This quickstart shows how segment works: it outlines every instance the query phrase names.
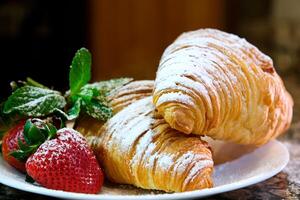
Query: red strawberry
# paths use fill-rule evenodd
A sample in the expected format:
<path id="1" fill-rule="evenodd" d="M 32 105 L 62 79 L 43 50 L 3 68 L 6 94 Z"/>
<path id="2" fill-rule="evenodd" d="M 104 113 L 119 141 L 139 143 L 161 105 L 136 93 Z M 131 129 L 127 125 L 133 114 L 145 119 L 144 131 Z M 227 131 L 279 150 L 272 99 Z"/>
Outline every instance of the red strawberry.
<path id="1" fill-rule="evenodd" d="M 47 141 L 42 144 L 33 155 L 29 157 L 26 163 L 26 169 L 28 174 L 37 182 L 47 188 L 82 193 L 98 193 L 100 190 L 103 183 L 103 174 L 94 154 L 81 134 L 72 129 L 65 128 L 58 131 L 56 138 Z"/>
<path id="2" fill-rule="evenodd" d="M 19 149 L 18 140 L 19 137 L 24 143 L 24 138 L 23 131 L 25 123 L 25 120 L 22 120 L 15 126 L 6 133 L 3 138 L 2 143 L 2 149 L 3 159 L 9 163 L 12 166 L 22 172 L 26 172 L 25 167 L 25 162 L 22 162 L 13 157 L 10 153 Z"/>

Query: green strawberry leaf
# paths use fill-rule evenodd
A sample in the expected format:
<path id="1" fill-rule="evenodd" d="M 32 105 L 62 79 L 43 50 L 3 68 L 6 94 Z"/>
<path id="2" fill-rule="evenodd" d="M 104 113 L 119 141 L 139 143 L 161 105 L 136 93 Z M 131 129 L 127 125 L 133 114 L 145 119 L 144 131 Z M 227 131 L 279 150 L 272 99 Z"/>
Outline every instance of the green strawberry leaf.
<path id="1" fill-rule="evenodd" d="M 76 95 L 84 85 L 88 83 L 91 78 L 91 56 L 90 52 L 86 49 L 84 48 L 80 48 L 76 53 L 72 61 L 72 63 L 70 67 L 69 79 L 69 83 L 71 92 L 71 96 Z"/>
<path id="2" fill-rule="evenodd" d="M 15 90 L 12 94 L 7 100 L 4 105 L 3 113 L 7 114 L 16 113 L 26 116 L 38 117 L 47 115 L 53 112 L 57 108 L 62 108 L 65 106 L 66 102 L 63 96 L 59 92 L 52 90 L 31 86 L 24 86 Z"/>
<path id="3" fill-rule="evenodd" d="M 57 130 L 55 126 L 50 123 L 46 123 L 45 126 L 46 131 L 48 134 L 48 139 L 52 139 L 56 136 Z"/>
<path id="4" fill-rule="evenodd" d="M 17 159 L 18 160 L 22 162 L 25 162 L 28 156 L 27 153 L 26 153 L 22 150 L 18 150 L 14 151 L 8 154 L 10 155 Z"/>
<path id="5" fill-rule="evenodd" d="M 41 144 L 47 140 L 53 139 L 56 136 L 57 130 L 55 126 L 48 122 L 43 122 L 45 121 L 35 118 L 33 119 L 28 119 L 25 124 L 24 127 L 23 134 L 24 132 L 24 138 L 25 142 L 23 142 L 19 137 L 18 140 L 18 145 L 19 149 L 10 153 L 10 155 L 23 162 L 32 154 L 34 153 Z"/>
<path id="6" fill-rule="evenodd" d="M 84 102 L 83 104 L 83 108 L 85 113 L 96 119 L 100 120 L 105 121 L 111 117 L 112 117 L 112 109 L 104 102 L 98 101 L 94 99 L 90 100 L 92 101 Z"/>
<path id="7" fill-rule="evenodd" d="M 35 181 L 32 177 L 27 174 L 26 173 L 25 181 L 29 183 L 34 183 Z"/>
<path id="8" fill-rule="evenodd" d="M 24 128 L 24 137 L 25 141 L 29 144 L 34 144 L 41 143 L 46 140 L 45 134 L 43 132 L 41 128 L 44 128 L 42 127 L 38 127 L 35 123 L 34 125 L 33 120 L 30 120 L 30 119 L 26 121 Z M 41 124 L 43 123 L 41 122 L 40 122 Z"/>
<path id="9" fill-rule="evenodd" d="M 30 150 L 30 147 L 24 143 L 22 141 L 19 137 L 18 139 L 18 145 L 19 149 L 23 151 L 27 151 Z"/>

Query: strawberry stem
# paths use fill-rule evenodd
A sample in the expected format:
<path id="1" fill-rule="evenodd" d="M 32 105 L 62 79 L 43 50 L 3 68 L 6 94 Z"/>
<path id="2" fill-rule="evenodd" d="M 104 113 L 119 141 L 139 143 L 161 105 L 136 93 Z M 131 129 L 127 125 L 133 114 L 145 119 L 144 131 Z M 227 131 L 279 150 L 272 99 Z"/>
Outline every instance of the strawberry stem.
<path id="1" fill-rule="evenodd" d="M 24 139 L 24 143 L 19 137 L 18 139 L 18 143 L 19 149 L 10 153 L 10 155 L 23 162 L 27 160 L 28 157 L 36 151 L 41 144 L 48 140 L 55 138 L 57 130 L 55 126 L 49 122 L 46 122 L 40 119 L 34 118 L 32 119 L 28 119 L 25 124 L 24 127 L 23 133 Z"/>

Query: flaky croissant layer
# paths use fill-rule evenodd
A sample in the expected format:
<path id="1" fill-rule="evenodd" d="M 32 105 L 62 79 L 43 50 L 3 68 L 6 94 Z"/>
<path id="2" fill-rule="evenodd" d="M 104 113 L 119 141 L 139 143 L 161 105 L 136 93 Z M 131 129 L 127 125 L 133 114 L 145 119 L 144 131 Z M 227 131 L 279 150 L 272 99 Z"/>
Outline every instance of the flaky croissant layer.
<path id="1" fill-rule="evenodd" d="M 208 144 L 197 137 L 188 136 L 170 128 L 164 119 L 156 117 L 154 107 L 152 103 L 152 97 L 146 97 L 131 104 L 117 113 L 103 125 L 103 123 L 92 120 L 86 120 L 79 122 L 77 129 L 85 136 L 91 145 L 104 169 L 105 173 L 109 180 L 116 183 L 131 184 L 141 188 L 161 190 L 169 192 L 180 192 L 212 187 L 212 176 L 213 167 L 212 154 Z"/>
<path id="2" fill-rule="evenodd" d="M 158 111 L 165 119 L 171 127 L 187 134 L 207 135 L 215 139 L 228 140 L 243 144 L 252 144 L 261 145 L 285 131 L 291 124 L 293 101 L 275 70 L 271 59 L 245 40 L 237 36 L 213 29 L 201 29 L 199 30 L 185 33 L 178 37 L 165 51 L 161 59 L 157 73 L 153 97 L 153 101 Z"/>

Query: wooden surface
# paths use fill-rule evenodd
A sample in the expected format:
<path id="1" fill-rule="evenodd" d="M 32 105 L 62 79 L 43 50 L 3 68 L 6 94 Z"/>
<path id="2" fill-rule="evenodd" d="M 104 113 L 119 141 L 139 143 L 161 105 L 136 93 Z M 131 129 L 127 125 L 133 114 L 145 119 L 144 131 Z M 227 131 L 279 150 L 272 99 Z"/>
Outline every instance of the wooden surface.
<path id="1" fill-rule="evenodd" d="M 293 123 L 291 127 L 287 133 L 278 139 L 283 142 L 289 150 L 290 154 L 290 161 L 285 169 L 277 175 L 265 181 L 246 188 L 224 193 L 206 198 L 210 200 L 247 199 L 251 200 L 254 199 L 270 199 L 274 200 L 285 199 L 300 199 L 300 111 L 300 84 L 297 74 L 290 77 L 285 81 L 287 87 L 291 93 L 294 99 L 295 103 L 294 112 Z M 0 200 L 53 200 L 57 198 L 53 198 L 34 194 L 17 190 L 0 184 Z"/>
<path id="2" fill-rule="evenodd" d="M 190 0 L 186 1 L 178 0 L 145 0 L 141 1 L 131 0 L 90 0 L 89 6 L 89 45 L 91 49 L 93 57 L 93 79 L 97 80 L 123 76 L 129 76 L 138 79 L 154 79 L 159 60 L 164 49 L 182 32 L 201 28 L 205 27 L 218 28 L 222 30 L 226 30 L 226 19 L 225 0 Z"/>

